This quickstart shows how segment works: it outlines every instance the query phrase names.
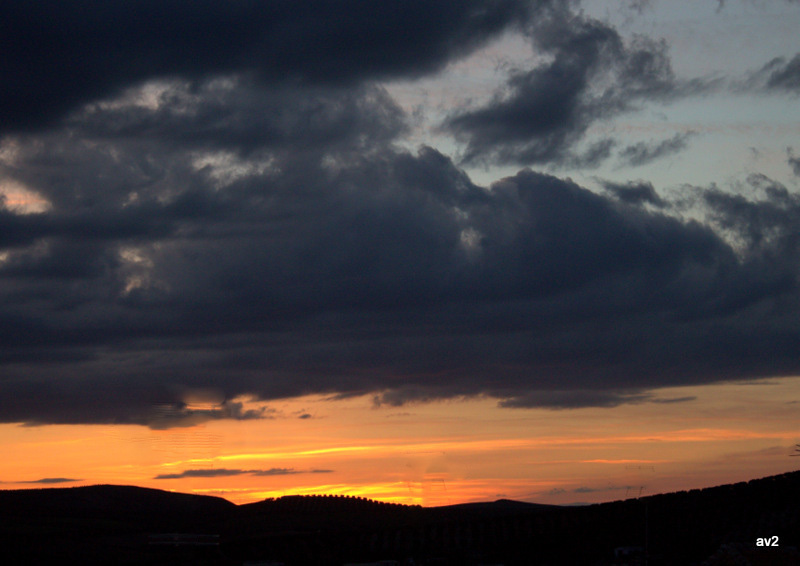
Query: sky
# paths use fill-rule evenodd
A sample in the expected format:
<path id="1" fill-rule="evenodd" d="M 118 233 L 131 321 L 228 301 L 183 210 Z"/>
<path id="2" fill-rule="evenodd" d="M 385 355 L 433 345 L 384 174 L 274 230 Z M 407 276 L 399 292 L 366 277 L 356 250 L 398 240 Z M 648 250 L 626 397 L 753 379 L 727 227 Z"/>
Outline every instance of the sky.
<path id="1" fill-rule="evenodd" d="M 426 506 L 503 498 L 562 504 L 604 501 L 750 479 L 797 469 L 800 392 L 800 1 L 789 0 L 486 0 L 138 2 L 10 2 L 0 20 L 0 418 L 0 444 L 11 457 L 0 462 L 0 489 L 116 483 L 222 496 L 238 503 L 287 494 L 337 493 Z"/>

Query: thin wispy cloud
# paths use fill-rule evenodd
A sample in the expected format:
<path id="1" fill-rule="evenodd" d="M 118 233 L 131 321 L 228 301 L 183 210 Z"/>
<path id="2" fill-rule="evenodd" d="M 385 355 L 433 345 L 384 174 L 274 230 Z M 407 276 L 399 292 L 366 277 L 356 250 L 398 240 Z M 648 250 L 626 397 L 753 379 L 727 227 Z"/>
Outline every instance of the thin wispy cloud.
<path id="1" fill-rule="evenodd" d="M 638 167 L 677 153 L 686 149 L 688 145 L 687 140 L 696 134 L 691 132 L 677 134 L 671 138 L 657 142 L 652 143 L 640 142 L 626 147 L 619 152 L 619 157 L 624 164 L 633 167 Z"/>
<path id="2" fill-rule="evenodd" d="M 332 470 L 322 469 L 298 470 L 294 468 L 277 468 L 245 470 L 239 469 L 215 468 L 207 469 L 190 469 L 176 473 L 160 474 L 154 477 L 154 479 L 173 479 L 196 478 L 214 478 L 218 477 L 253 476 L 261 477 L 293 475 L 300 474 L 319 474 L 332 473 Z"/>
<path id="3" fill-rule="evenodd" d="M 25 481 L 19 483 L 32 484 L 37 484 L 48 485 L 69 483 L 73 483 L 82 481 L 84 481 L 80 479 L 57 477 L 53 477 L 49 478 L 42 478 L 37 480 Z"/>

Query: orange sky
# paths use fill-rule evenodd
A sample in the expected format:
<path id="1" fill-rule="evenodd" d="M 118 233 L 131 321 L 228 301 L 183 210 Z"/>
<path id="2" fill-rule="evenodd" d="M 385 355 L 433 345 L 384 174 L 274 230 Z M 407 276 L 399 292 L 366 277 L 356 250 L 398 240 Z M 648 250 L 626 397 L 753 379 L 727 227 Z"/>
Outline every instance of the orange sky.
<path id="1" fill-rule="evenodd" d="M 662 389 L 661 399 L 696 398 L 690 401 L 637 404 L 608 409 L 545 410 L 541 409 L 499 409 L 493 399 L 477 399 L 376 408 L 368 397 L 335 400 L 311 396 L 269 404 L 270 419 L 242 421 L 211 421 L 184 428 L 154 430 L 139 426 L 0 426 L 0 441 L 10 457 L 0 462 L 0 478 L 7 489 L 104 483 L 129 484 L 185 492 L 218 495 L 239 503 L 288 494 L 339 493 L 428 506 L 504 498 L 559 504 L 602 501 L 745 480 L 795 470 L 798 462 L 789 456 L 800 437 L 797 414 L 800 397 L 800 378 L 786 378 L 760 383 Z M 159 475 L 180 475 L 190 469 L 195 477 L 156 479 Z M 227 476 L 205 477 L 214 470 L 227 470 Z M 77 480 L 44 483 L 55 478 Z"/>

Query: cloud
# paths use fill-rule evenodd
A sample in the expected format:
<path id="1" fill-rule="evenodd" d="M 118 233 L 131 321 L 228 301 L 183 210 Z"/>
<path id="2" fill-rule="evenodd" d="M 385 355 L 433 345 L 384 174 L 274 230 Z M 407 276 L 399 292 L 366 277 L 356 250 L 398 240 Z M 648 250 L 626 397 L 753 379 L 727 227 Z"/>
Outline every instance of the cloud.
<path id="1" fill-rule="evenodd" d="M 634 167 L 645 165 L 664 157 L 676 154 L 687 147 L 687 140 L 695 134 L 691 132 L 677 134 L 671 138 L 655 143 L 651 143 L 639 142 L 633 145 L 628 146 L 619 152 L 619 157 L 626 165 Z"/>
<path id="2" fill-rule="evenodd" d="M 147 419 L 147 425 L 154 430 L 182 427 L 189 427 L 213 420 L 225 419 L 238 420 L 252 420 L 272 417 L 267 411 L 266 407 L 244 410 L 244 405 L 240 402 L 224 401 L 206 408 L 195 408 L 187 406 L 184 402 L 167 403 L 156 405 L 151 411 Z"/>
<path id="3" fill-rule="evenodd" d="M 386 142 L 405 130 L 405 115 L 383 89 L 374 85 L 339 87 L 290 84 L 264 85 L 250 76 L 238 74 L 201 80 L 176 79 L 147 82 L 129 88 L 121 96 L 95 101 L 76 111 L 66 120 L 68 127 L 95 139 L 157 139 L 164 144 L 209 151 L 218 150 L 246 155 L 259 150 L 278 149 L 282 151 L 311 151 L 335 144 L 346 144 L 352 149 L 364 150 L 363 142 L 368 139 L 372 144 Z M 218 164 L 210 160 L 209 166 Z"/>
<path id="4" fill-rule="evenodd" d="M 203 478 L 216 477 L 226 477 L 250 474 L 252 472 L 238 469 L 222 469 L 192 469 L 177 473 L 167 474 L 160 474 L 154 477 L 154 479 L 180 479 L 192 477 L 199 477 Z"/>
<path id="5" fill-rule="evenodd" d="M 622 202 L 633 205 L 639 205 L 648 204 L 660 208 L 666 207 L 669 204 L 659 196 L 651 183 L 645 181 L 635 182 L 630 182 L 626 184 L 613 183 L 609 181 L 601 180 L 604 189 L 612 194 Z"/>
<path id="6" fill-rule="evenodd" d="M 653 399 L 649 401 L 651 402 L 661 404 L 671 404 L 689 402 L 694 401 L 698 398 L 695 396 L 685 396 L 683 397 L 669 398 L 657 399 Z"/>
<path id="7" fill-rule="evenodd" d="M 252 473 L 257 476 L 268 476 L 277 475 L 298 474 L 307 473 L 314 474 L 320 474 L 333 473 L 333 470 L 325 469 L 296 470 L 289 468 L 272 468 L 267 470 L 254 470 Z"/>
<path id="8" fill-rule="evenodd" d="M 580 390 L 570 391 L 555 391 L 532 392 L 527 394 L 506 399 L 500 402 L 500 407 L 513 408 L 525 408 L 544 407 L 556 409 L 566 409 L 584 407 L 614 407 L 624 404 L 639 403 L 647 400 L 649 396 L 639 393 L 591 391 Z"/>
<path id="9" fill-rule="evenodd" d="M 753 192 L 758 191 L 763 193 L 763 199 L 756 202 L 742 195 L 727 193 L 714 186 L 701 192 L 709 220 L 734 237 L 737 244 L 745 249 L 755 258 L 763 258 L 766 262 L 778 261 L 781 269 L 797 267 L 797 261 L 794 256 L 797 244 L 793 235 L 800 227 L 800 196 L 789 191 L 784 185 L 760 174 L 751 174 L 747 180 L 748 188 Z M 787 271 L 786 277 L 794 277 Z"/>
<path id="10" fill-rule="evenodd" d="M 636 11 L 640 14 L 647 10 L 651 4 L 651 0 L 628 0 L 629 8 Z"/>
<path id="11" fill-rule="evenodd" d="M 782 90 L 796 93 L 800 92 L 800 53 L 797 53 L 791 60 L 787 61 L 783 58 L 779 58 L 775 59 L 766 65 L 763 70 L 769 73 L 766 84 L 766 87 L 771 90 Z"/>
<path id="12" fill-rule="evenodd" d="M 20 483 L 35 484 L 51 484 L 72 483 L 81 481 L 83 480 L 77 479 L 57 477 L 52 478 L 44 478 L 36 480 L 22 482 Z"/>
<path id="13" fill-rule="evenodd" d="M 293 468 L 272 468 L 264 470 L 248 470 L 219 468 L 215 469 L 212 468 L 208 469 L 190 469 L 177 473 L 156 475 L 153 479 L 173 479 L 196 478 L 229 477 L 245 475 L 258 476 L 275 476 L 301 474 L 310 473 L 314 474 L 325 473 L 332 473 L 332 470 L 321 469 L 301 470 L 297 470 Z"/>
<path id="14" fill-rule="evenodd" d="M 800 94 L 800 53 L 796 53 L 790 60 L 785 57 L 777 57 L 771 60 L 762 67 L 756 71 L 749 73 L 743 82 L 743 88 L 750 90 L 760 90 L 778 93 Z"/>
<path id="15" fill-rule="evenodd" d="M 794 155 L 792 148 L 788 148 L 787 151 L 788 159 L 788 163 L 793 171 L 794 175 L 800 177 L 800 157 Z"/>
<path id="16" fill-rule="evenodd" d="M 629 490 L 634 486 L 621 486 L 609 485 L 602 487 L 593 487 L 583 486 L 576 488 L 571 491 L 574 493 L 597 493 L 615 491 L 624 490 L 622 489 Z"/>
<path id="17" fill-rule="evenodd" d="M 717 12 L 718 11 L 719 12 L 724 8 L 727 1 L 728 0 L 717 0 L 718 6 Z M 784 0 L 786 4 L 798 3 L 800 0 Z"/>
<path id="18" fill-rule="evenodd" d="M 575 148 L 592 124 L 633 109 L 641 102 L 647 100 L 664 101 L 708 88 L 702 80 L 680 81 L 674 75 L 665 42 L 637 36 L 627 42 L 609 25 L 571 11 L 567 4 L 560 4 L 538 14 L 528 30 L 536 52 L 545 56 L 545 61 L 531 69 L 512 71 L 504 90 L 482 107 L 455 113 L 447 119 L 443 127 L 466 145 L 463 162 L 486 162 L 506 164 L 569 164 L 582 161 L 576 156 Z M 640 151 L 632 150 L 634 160 L 641 152 L 640 163 L 648 161 L 654 149 L 645 147 Z M 588 162 L 593 165 L 609 153 L 610 147 L 606 141 L 601 152 Z M 671 150 L 665 145 L 660 151 L 667 154 Z"/>
<path id="19" fill-rule="evenodd" d="M 156 428 L 187 426 L 212 419 L 264 418 L 270 415 L 229 400 L 244 396 L 267 400 L 310 393 L 350 395 L 374 392 L 379 403 L 398 405 L 410 401 L 483 394 L 498 398 L 504 406 L 574 407 L 643 402 L 652 387 L 791 373 L 798 370 L 794 347 L 798 329 L 796 234 L 799 214 L 796 197 L 765 177 L 752 177 L 748 185 L 762 197 L 727 195 L 714 187 L 693 189 L 707 223 L 622 204 L 653 204 L 657 210 L 674 210 L 645 182 L 626 186 L 606 185 L 609 195 L 597 194 L 570 181 L 526 170 L 482 188 L 442 153 L 424 146 L 415 155 L 387 144 L 352 153 L 347 135 L 320 152 L 254 153 L 226 161 L 151 137 L 152 145 L 124 136 L 93 144 L 53 132 L 48 138 L 17 138 L 16 161 L 5 169 L 54 204 L 48 211 L 24 216 L 7 210 L 2 240 L 7 253 L 0 270 L 5 282 L 0 330 L 4 343 L 2 421 L 34 424 L 94 422 L 144 424 Z M 214 403 L 193 404 L 185 392 L 209 389 L 219 392 Z M 364 107 L 382 116 L 382 105 Z"/>
<path id="20" fill-rule="evenodd" d="M 51 125 L 88 102 L 112 96 L 129 87 L 151 79 L 178 78 L 201 81 L 211 76 L 245 73 L 262 83 L 355 84 L 371 79 L 418 76 L 438 69 L 521 21 L 528 13 L 528 2 L 513 0 L 428 1 L 410 0 L 401 5 L 355 2 L 237 2 L 220 4 L 146 0 L 134 3 L 114 3 L 86 0 L 74 5 L 47 0 L 33 4 L 22 3 L 8 9 L 0 26 L 0 50 L 5 54 L 0 69 L 6 87 L 0 95 L 0 131 L 29 131 Z"/>
<path id="21" fill-rule="evenodd" d="M 137 424 L 157 428 L 189 426 L 213 420 L 272 418 L 267 400 L 311 394 L 340 398 L 369 394 L 378 406 L 484 394 L 509 407 L 572 408 L 650 402 L 657 387 L 796 374 L 799 309 L 797 243 L 800 213 L 796 194 L 771 179 L 753 174 L 733 194 L 715 186 L 683 188 L 680 203 L 658 193 L 649 181 L 601 182 L 603 193 L 529 168 L 481 187 L 452 158 L 429 146 L 408 151 L 408 116 L 376 78 L 421 76 L 450 63 L 501 32 L 522 25 L 539 56 L 531 69 L 512 71 L 506 91 L 484 106 L 452 115 L 444 126 L 464 138 L 468 159 L 594 166 L 613 156 L 615 139 L 584 140 L 588 126 L 652 100 L 670 100 L 698 86 L 674 78 L 665 43 L 642 38 L 623 40 L 616 30 L 558 3 L 410 2 L 394 14 L 382 3 L 345 11 L 327 28 L 318 26 L 334 4 L 324 3 L 305 20 L 299 8 L 228 3 L 212 16 L 199 6 L 193 18 L 145 18 L 153 10 L 171 17 L 187 9 L 169 2 L 106 7 L 105 17 L 46 2 L 14 8 L 0 26 L 30 50 L 5 59 L 0 69 L 17 90 L 3 91 L 0 183 L 37 196 L 35 210 L 0 203 L 0 422 Z M 646 160 L 684 141 L 678 137 L 633 152 Z M 34 30 L 22 21 L 45 23 L 45 7 L 62 26 Z M 24 62 L 37 86 L 11 80 L 22 75 L 10 61 Z M 50 60 L 43 52 L 59 38 L 65 47 Z M 222 30 L 203 45 L 210 20 Z M 395 33 L 405 34 L 411 48 L 395 45 Z M 59 64 L 75 59 L 70 80 Z M 246 19 L 243 30 L 219 24 Z M 292 29 L 291 47 L 277 41 Z M 106 50 L 95 49 L 99 37 L 109 42 Z"/>

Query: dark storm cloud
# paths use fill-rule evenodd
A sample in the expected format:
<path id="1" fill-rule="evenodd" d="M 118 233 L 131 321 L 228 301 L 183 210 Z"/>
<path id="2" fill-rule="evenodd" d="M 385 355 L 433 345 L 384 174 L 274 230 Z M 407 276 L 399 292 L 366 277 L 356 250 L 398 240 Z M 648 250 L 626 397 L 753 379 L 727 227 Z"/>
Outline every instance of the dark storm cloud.
<path id="1" fill-rule="evenodd" d="M 38 2 L 14 2 L 4 7 L 0 28 L 0 73 L 4 86 L 0 93 L 0 131 L 37 129 L 52 123 L 70 111 L 147 79 L 177 77 L 200 79 L 212 75 L 245 72 L 263 82 L 297 81 L 313 84 L 354 84 L 367 79 L 420 75 L 437 69 L 520 21 L 528 12 L 528 2 L 513 0 L 366 2 L 334 0 L 257 2 L 252 0 L 183 2 L 171 0 L 120 2 L 85 0 L 68 3 L 46 0 Z"/>
<path id="2" fill-rule="evenodd" d="M 153 82 L 128 89 L 123 99 L 127 104 L 103 100 L 87 105 L 68 119 L 66 124 L 85 135 L 100 139 L 157 139 L 164 143 L 199 149 L 223 149 L 244 154 L 270 148 L 279 148 L 283 151 L 310 151 L 345 143 L 360 150 L 359 141 L 368 140 L 372 144 L 384 142 L 394 138 L 405 129 L 405 115 L 383 89 L 373 86 L 359 86 L 347 88 L 311 87 L 296 84 L 265 87 L 247 76 L 228 76 L 193 82 L 178 80 Z"/>
<path id="3" fill-rule="evenodd" d="M 476 186 L 450 159 L 430 147 L 413 154 L 379 143 L 369 151 L 352 151 L 349 139 L 303 155 L 273 151 L 241 157 L 153 140 L 154 147 L 129 137 L 75 144 L 60 138 L 17 139 L 17 157 L 7 171 L 55 203 L 50 210 L 33 214 L 7 213 L 18 223 L 5 234 L 7 255 L 0 269 L 4 282 L 2 420 L 33 423 L 88 422 L 138 423 L 161 429 L 221 418 L 265 418 L 264 411 L 244 408 L 238 395 L 267 399 L 313 393 L 352 395 L 374 392 L 379 405 L 485 393 L 508 407 L 580 407 L 651 401 L 650 389 L 662 386 L 797 372 L 797 199 L 783 187 L 756 175 L 748 185 L 762 197 L 732 197 L 713 188 L 697 189 L 698 203 L 709 208 L 711 224 L 686 221 L 640 207 L 646 203 L 670 209 L 647 183 L 607 187 L 610 196 L 596 194 L 571 182 L 526 170 L 486 188 Z M 197 410 L 185 391 L 213 389 L 223 401 Z M 95 267 L 72 272 L 51 267 L 68 248 L 77 263 Z M 119 228 L 125 214 L 142 217 L 137 230 Z M 382 105 L 365 107 L 381 116 Z"/>
<path id="4" fill-rule="evenodd" d="M 230 469 L 219 468 L 215 469 L 192 469 L 172 474 L 161 474 L 154 477 L 154 479 L 179 479 L 195 477 L 207 478 L 212 477 L 227 477 L 244 475 L 259 476 L 271 476 L 290 475 L 310 473 L 316 474 L 323 473 L 332 473 L 332 470 L 319 469 L 305 470 L 297 470 L 293 468 L 272 468 L 264 470 L 252 470 Z"/>
<path id="5" fill-rule="evenodd" d="M 258 187 L 241 185 L 241 190 L 222 195 L 215 188 L 259 173 L 261 182 L 269 182 L 285 161 L 300 169 L 304 159 L 321 159 L 331 147 L 337 153 L 367 153 L 386 144 L 404 128 L 402 111 L 377 87 L 322 92 L 318 89 L 262 90 L 230 80 L 224 85 L 204 84 L 194 96 L 187 96 L 185 84 L 162 85 L 156 107 L 142 107 L 135 99 L 92 105 L 75 118 L 64 133 L 12 138 L 7 143 L 18 152 L 13 164 L 0 164 L 0 173 L 33 188 L 52 205 L 52 212 L 20 215 L 9 209 L 0 209 L 0 244 L 11 251 L 0 268 L 5 275 L 20 280 L 42 279 L 90 281 L 118 266 L 135 277 L 138 263 L 121 261 L 119 241 L 147 243 L 152 238 L 168 238 L 181 231 L 183 236 L 209 236 L 214 229 L 247 231 L 251 223 L 263 220 L 247 200 L 264 201 Z M 229 226 L 224 218 L 236 220 Z M 251 161 L 241 161 L 244 153 Z"/>
<path id="6" fill-rule="evenodd" d="M 671 138 L 659 142 L 651 143 L 640 142 L 633 145 L 628 146 L 619 152 L 619 157 L 626 165 L 634 167 L 644 165 L 667 156 L 673 155 L 683 150 L 687 147 L 687 140 L 695 134 L 692 132 L 686 132 L 677 134 Z"/>
<path id="7" fill-rule="evenodd" d="M 28 423 L 123 423 L 170 429 L 218 419 L 272 418 L 260 401 L 316 393 L 338 398 L 369 393 L 379 405 L 477 395 L 496 397 L 504 406 L 569 408 L 658 401 L 650 391 L 663 386 L 796 374 L 800 370 L 797 238 L 800 209 L 796 195 L 764 176 L 752 176 L 736 196 L 713 187 L 686 189 L 694 209 L 668 201 L 648 183 L 610 184 L 601 195 L 570 181 L 526 170 L 486 187 L 478 186 L 449 157 L 428 146 L 411 153 L 395 145 L 406 130 L 406 115 L 384 90 L 364 78 L 418 74 L 444 64 L 516 20 L 516 3 L 411 3 L 390 23 L 414 45 L 408 55 L 383 32 L 383 2 L 361 7 L 381 21 L 344 46 L 333 47 L 367 15 L 347 11 L 329 27 L 312 24 L 334 5 L 322 2 L 309 21 L 282 3 L 270 3 L 271 19 L 249 13 L 256 4 L 236 2 L 214 7 L 220 27 L 236 9 L 253 19 L 229 45 L 212 36 L 207 47 L 193 35 L 207 30 L 212 5 L 200 3 L 196 18 L 178 22 L 143 19 L 134 8 L 103 4 L 105 13 L 75 20 L 62 4 L 13 7 L 11 21 L 28 12 L 39 37 L 62 34 L 64 51 L 51 64 L 37 43 L 28 45 L 32 80 L 42 75 L 40 99 L 23 83 L 7 97 L 3 123 L 19 131 L 0 137 L 0 177 L 5 187 L 22 187 L 41 205 L 27 210 L 4 201 L 0 211 L 0 421 Z M 479 155 L 592 165 L 609 158 L 614 140 L 576 146 L 591 121 L 624 111 L 643 100 L 668 98 L 684 88 L 673 76 L 663 44 L 639 38 L 626 43 L 608 26 L 542 2 L 528 34 L 549 61 L 511 79 L 509 96 L 448 122 Z M 67 79 L 55 64 L 75 57 L 74 78 L 59 95 L 52 88 Z M 64 25 L 47 31 L 36 10 L 47 5 Z M 178 4 L 136 4 L 172 16 Z M 296 37 L 290 50 L 269 33 Z M 167 27 L 176 32 L 172 42 L 160 42 Z M 297 69 L 283 81 L 275 79 L 281 69 Z M 360 60 L 350 50 L 373 45 Z M 423 11 L 415 29 L 404 19 Z M 100 40 L 110 41 L 107 51 L 93 49 Z"/>
<path id="8" fill-rule="evenodd" d="M 627 42 L 609 25 L 573 12 L 566 2 L 540 13 L 528 29 L 535 51 L 549 57 L 548 61 L 529 70 L 518 70 L 512 73 L 503 92 L 482 108 L 455 113 L 443 126 L 466 144 L 464 162 L 481 161 L 519 164 L 570 163 L 575 161 L 576 146 L 593 123 L 632 109 L 645 100 L 665 100 L 704 88 L 702 81 L 682 82 L 674 76 L 665 43 L 638 36 Z"/>

